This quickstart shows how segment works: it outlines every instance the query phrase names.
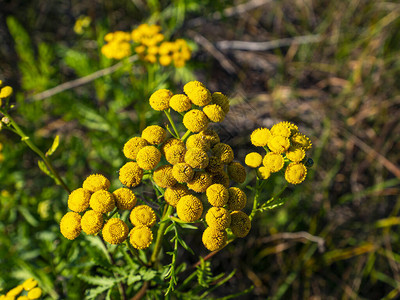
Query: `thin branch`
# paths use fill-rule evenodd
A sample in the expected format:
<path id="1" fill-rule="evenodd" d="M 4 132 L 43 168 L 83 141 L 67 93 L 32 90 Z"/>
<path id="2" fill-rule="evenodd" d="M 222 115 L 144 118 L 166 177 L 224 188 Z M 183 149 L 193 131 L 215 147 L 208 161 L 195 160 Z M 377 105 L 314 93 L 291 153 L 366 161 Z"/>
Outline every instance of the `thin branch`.
<path id="1" fill-rule="evenodd" d="M 28 101 L 39 101 L 48 98 L 57 94 L 65 91 L 71 89 L 81 86 L 101 77 L 108 75 L 116 71 L 126 63 L 126 61 L 130 63 L 136 61 L 138 57 L 136 54 L 127 58 L 127 60 L 118 62 L 118 63 L 110 67 L 100 70 L 88 75 L 59 85 L 55 87 L 35 95 L 31 97 Z"/>
<path id="2" fill-rule="evenodd" d="M 299 232 L 296 232 L 292 233 L 286 232 L 275 234 L 268 237 L 265 237 L 260 240 L 261 243 L 268 243 L 276 240 L 285 239 L 291 239 L 306 240 L 317 243 L 319 251 L 324 253 L 325 249 L 325 241 L 323 238 L 316 236 L 310 234 L 310 233 L 303 231 Z"/>

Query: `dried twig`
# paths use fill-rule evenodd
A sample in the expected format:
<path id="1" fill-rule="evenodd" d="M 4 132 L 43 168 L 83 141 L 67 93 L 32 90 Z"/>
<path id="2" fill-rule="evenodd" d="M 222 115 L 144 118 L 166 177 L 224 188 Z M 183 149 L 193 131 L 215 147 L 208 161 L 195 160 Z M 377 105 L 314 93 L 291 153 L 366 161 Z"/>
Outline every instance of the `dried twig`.
<path id="1" fill-rule="evenodd" d="M 285 232 L 276 234 L 260 239 L 261 244 L 262 243 L 268 243 L 276 240 L 285 239 L 291 239 L 306 240 L 317 243 L 318 244 L 318 248 L 320 252 L 324 252 L 325 250 L 325 241 L 323 238 L 316 236 L 310 234 L 310 233 L 303 231 L 299 232 L 293 232 L 295 233 Z"/>
<path id="2" fill-rule="evenodd" d="M 55 87 L 35 95 L 28 99 L 32 101 L 37 101 L 45 99 L 67 90 L 72 89 L 77 87 L 88 83 L 96 79 L 110 74 L 114 72 L 124 65 L 127 61 L 122 61 L 112 66 L 101 70 L 100 70 L 88 75 L 59 85 Z M 126 59 L 129 62 L 133 62 L 137 60 L 137 55 L 133 55 Z"/>

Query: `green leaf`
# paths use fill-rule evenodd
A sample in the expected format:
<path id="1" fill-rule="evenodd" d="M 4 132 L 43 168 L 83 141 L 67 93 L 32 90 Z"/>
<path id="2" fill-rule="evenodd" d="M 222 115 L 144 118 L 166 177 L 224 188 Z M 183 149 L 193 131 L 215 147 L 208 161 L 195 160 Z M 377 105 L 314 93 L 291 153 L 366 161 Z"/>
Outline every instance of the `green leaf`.
<path id="1" fill-rule="evenodd" d="M 127 285 L 128 283 L 128 287 L 129 286 L 136 282 L 141 281 L 142 277 L 139 275 L 130 275 L 128 278 Z"/>
<path id="2" fill-rule="evenodd" d="M 122 280 L 120 279 L 111 278 L 107 277 L 93 276 L 88 275 L 78 274 L 78 278 L 79 278 L 90 284 L 94 285 L 111 287 L 116 283 Z"/>
<path id="3" fill-rule="evenodd" d="M 141 268 L 139 271 L 139 272 L 141 275 L 143 280 L 145 281 L 149 281 L 153 279 L 157 275 L 157 271 L 151 269 L 147 269 Z"/>
<path id="4" fill-rule="evenodd" d="M 25 206 L 18 206 L 18 211 L 21 213 L 28 223 L 34 227 L 38 226 L 39 224 L 39 223 L 36 219 Z"/>
<path id="5" fill-rule="evenodd" d="M 55 152 L 59 145 L 59 135 L 56 135 L 55 139 L 54 140 L 52 145 L 46 153 L 45 155 L 48 156 L 50 156 Z"/>
<path id="6" fill-rule="evenodd" d="M 99 295 L 100 295 L 111 287 L 107 286 L 98 286 L 98 287 L 86 290 L 86 299 L 97 299 Z"/>
<path id="7" fill-rule="evenodd" d="M 39 160 L 38 163 L 38 165 L 41 171 L 42 171 L 47 175 L 52 178 L 55 179 L 53 174 L 50 171 L 44 162 L 45 161 Z"/>
<path id="8" fill-rule="evenodd" d="M 194 255 L 194 254 L 193 250 L 189 247 L 185 241 L 178 236 L 177 237 L 178 241 L 181 246 L 193 255 Z"/>

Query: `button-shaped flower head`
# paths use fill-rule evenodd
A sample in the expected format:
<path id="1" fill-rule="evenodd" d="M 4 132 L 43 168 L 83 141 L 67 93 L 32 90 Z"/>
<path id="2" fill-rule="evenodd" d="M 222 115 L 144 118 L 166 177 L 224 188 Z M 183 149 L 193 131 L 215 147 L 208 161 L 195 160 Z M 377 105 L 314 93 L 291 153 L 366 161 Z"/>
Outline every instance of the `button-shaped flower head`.
<path id="1" fill-rule="evenodd" d="M 251 228 L 251 221 L 247 214 L 241 211 L 233 211 L 231 214 L 231 223 L 230 228 L 235 236 L 242 238 L 245 237 L 249 232 Z"/>
<path id="2" fill-rule="evenodd" d="M 168 149 L 173 146 L 176 145 L 182 145 L 184 148 L 185 144 L 182 140 L 175 138 L 170 138 L 166 140 L 161 147 L 161 154 L 165 156 Z"/>
<path id="3" fill-rule="evenodd" d="M 183 221 L 186 222 L 193 222 L 197 221 L 201 217 L 203 210 L 203 206 L 201 200 L 196 197 L 192 195 L 186 195 L 181 198 L 178 203 L 176 207 L 178 217 Z"/>
<path id="4" fill-rule="evenodd" d="M 153 209 L 147 205 L 140 205 L 133 208 L 133 209 L 130 214 L 130 219 L 133 225 L 136 226 L 144 226 L 151 227 L 155 224 L 156 220 L 156 215 Z"/>
<path id="5" fill-rule="evenodd" d="M 267 145 L 268 141 L 271 137 L 272 136 L 270 130 L 267 128 L 259 128 L 255 130 L 254 130 L 250 136 L 251 142 L 254 146 L 259 146 L 263 147 Z"/>
<path id="6" fill-rule="evenodd" d="M 250 152 L 252 153 L 248 153 L 245 158 L 245 164 L 250 167 L 252 168 L 256 168 L 260 166 L 262 162 L 262 157 L 259 153 L 255 152 Z"/>
<path id="7" fill-rule="evenodd" d="M 184 159 L 185 162 L 195 169 L 203 169 L 207 166 L 209 162 L 209 158 L 206 152 L 203 150 L 199 148 L 189 148 L 186 153 Z"/>
<path id="8" fill-rule="evenodd" d="M 124 241 L 125 241 L 128 235 L 129 231 L 129 229 L 126 223 L 122 220 L 118 218 L 110 218 L 104 226 L 102 232 L 102 233 L 104 240 L 111 244 L 120 244 Z"/>
<path id="9" fill-rule="evenodd" d="M 36 280 L 33 278 L 29 278 L 25 280 L 22 285 L 24 290 L 27 291 L 29 291 L 37 286 L 38 284 L 37 280 Z"/>
<path id="10" fill-rule="evenodd" d="M 84 188 L 79 188 L 73 191 L 72 191 L 68 198 L 68 205 L 69 209 L 75 212 L 82 212 L 86 210 L 89 206 L 90 196 L 91 198 L 91 192 L 88 190 Z"/>
<path id="11" fill-rule="evenodd" d="M 97 212 L 93 210 L 88 210 L 83 216 L 81 220 L 81 227 L 84 232 L 89 235 L 93 235 L 98 233 L 103 227 L 104 222 L 103 215 L 102 213 Z"/>
<path id="12" fill-rule="evenodd" d="M 139 167 L 145 170 L 151 170 L 155 168 L 157 166 L 161 159 L 161 153 L 156 147 L 152 146 L 145 146 L 138 152 L 136 160 Z"/>
<path id="13" fill-rule="evenodd" d="M 74 212 L 67 212 L 62 218 L 60 222 L 60 230 L 63 236 L 68 239 L 72 240 L 79 236 L 81 232 L 81 217 L 78 213 Z"/>
<path id="14" fill-rule="evenodd" d="M 135 187 L 141 183 L 143 175 L 143 171 L 136 162 L 127 162 L 119 171 L 119 179 L 122 184 L 128 187 Z"/>
<path id="15" fill-rule="evenodd" d="M 198 134 L 194 134 L 190 136 L 189 137 L 186 141 L 186 146 L 188 149 L 193 148 L 198 148 L 203 150 L 206 151 L 210 150 L 210 142 L 204 135 Z"/>
<path id="16" fill-rule="evenodd" d="M 291 136 L 292 132 L 292 131 L 287 123 L 281 122 L 272 126 L 272 127 L 270 131 L 272 135 L 278 135 L 289 138 Z"/>
<path id="17" fill-rule="evenodd" d="M 228 174 L 224 171 L 222 169 L 222 171 L 215 173 L 211 173 L 211 178 L 212 184 L 221 184 L 227 188 L 229 188 L 230 182 Z"/>
<path id="18" fill-rule="evenodd" d="M 207 212 L 206 217 L 205 215 L 206 222 L 208 226 L 219 230 L 224 230 L 230 226 L 231 220 L 231 216 L 228 210 L 222 207 L 211 207 Z"/>
<path id="19" fill-rule="evenodd" d="M 209 121 L 209 120 L 204 112 L 200 110 L 196 109 L 192 109 L 186 113 L 185 114 L 183 118 L 183 123 L 186 128 L 192 132 L 197 133 L 207 128 Z"/>
<path id="20" fill-rule="evenodd" d="M 186 149 L 184 145 L 180 144 L 176 144 L 168 148 L 168 149 L 165 154 L 166 159 L 169 163 L 173 165 L 184 162 L 184 158 L 186 153 Z"/>
<path id="21" fill-rule="evenodd" d="M 221 207 L 227 204 L 229 195 L 228 190 L 226 187 L 221 184 L 212 184 L 207 188 L 206 193 L 208 201 L 211 205 L 217 207 Z"/>
<path id="22" fill-rule="evenodd" d="M 246 177 L 246 171 L 244 167 L 238 162 L 230 162 L 232 163 L 228 164 L 227 169 L 228 175 L 230 178 L 238 183 L 242 183 L 245 181 Z"/>
<path id="23" fill-rule="evenodd" d="M 182 198 L 184 196 L 191 194 L 190 193 L 188 189 L 185 185 L 181 184 L 176 184 L 175 186 L 167 188 L 165 191 L 164 196 L 165 201 L 170 205 L 174 207 L 176 207 L 177 204 L 181 197 Z"/>
<path id="24" fill-rule="evenodd" d="M 36 287 L 29 291 L 27 295 L 28 299 L 39 299 L 42 295 L 42 289 L 38 287 Z"/>
<path id="25" fill-rule="evenodd" d="M 293 162 L 300 162 L 304 159 L 305 155 L 305 150 L 302 148 L 298 146 L 291 146 L 285 154 L 287 158 Z"/>
<path id="26" fill-rule="evenodd" d="M 136 205 L 137 201 L 137 199 L 135 195 L 130 189 L 124 188 L 119 188 L 113 192 L 113 194 L 117 208 L 120 210 L 130 210 Z"/>
<path id="27" fill-rule="evenodd" d="M 201 193 L 206 191 L 208 187 L 212 184 L 211 177 L 207 172 L 201 171 L 197 171 L 199 172 L 195 172 L 195 173 L 192 180 L 191 181 L 187 183 L 188 188 L 198 193 Z"/>
<path id="28" fill-rule="evenodd" d="M 158 111 L 162 111 L 168 109 L 170 100 L 173 94 L 172 92 L 166 89 L 161 89 L 159 90 L 158 90 L 152 94 L 149 100 L 150 105 L 154 110 Z"/>
<path id="29" fill-rule="evenodd" d="M 173 177 L 172 172 L 172 166 L 168 165 L 158 167 L 154 172 L 153 175 L 153 179 L 156 184 L 160 187 L 165 188 L 174 186 L 177 182 L 177 180 Z"/>
<path id="30" fill-rule="evenodd" d="M 224 166 L 221 162 L 219 158 L 215 156 L 211 156 L 210 158 L 209 156 L 209 162 L 205 170 L 206 171 L 213 174 L 222 172 L 224 170 Z"/>
<path id="31" fill-rule="evenodd" d="M 225 230 L 219 230 L 212 227 L 207 227 L 203 233 L 202 237 L 202 241 L 205 247 L 210 251 L 215 251 L 220 249 L 226 244 L 227 240 L 227 234 Z"/>
<path id="32" fill-rule="evenodd" d="M 197 81 L 191 81 L 184 85 L 183 89 L 186 95 L 188 96 L 192 103 L 198 106 L 204 106 L 210 103 L 211 101 L 211 94 L 210 92 L 201 82 Z"/>
<path id="33" fill-rule="evenodd" d="M 229 111 L 230 106 L 228 97 L 223 94 L 219 92 L 214 92 L 212 95 L 212 99 L 211 103 L 219 105 L 223 110 L 225 114 L 226 115 Z"/>
<path id="34" fill-rule="evenodd" d="M 305 150 L 307 150 L 311 149 L 312 145 L 312 144 L 309 138 L 303 134 L 299 133 L 295 133 L 291 138 L 291 141 L 293 144 L 302 148 Z"/>
<path id="35" fill-rule="evenodd" d="M 228 197 L 227 208 L 232 211 L 239 210 L 241 210 L 246 206 L 247 202 L 247 197 L 245 193 L 239 188 L 236 187 L 232 187 L 228 189 Z"/>
<path id="36" fill-rule="evenodd" d="M 216 157 L 220 160 L 222 164 L 228 164 L 232 162 L 234 158 L 234 154 L 232 148 L 228 145 L 224 143 L 217 143 L 212 149 L 212 151 Z"/>
<path id="37" fill-rule="evenodd" d="M 304 181 L 306 177 L 307 173 L 307 169 L 304 164 L 300 163 L 291 163 L 286 167 L 285 174 L 285 178 L 289 183 L 294 184 L 298 184 Z"/>
<path id="38" fill-rule="evenodd" d="M 190 100 L 186 95 L 182 94 L 176 94 L 171 97 L 169 104 L 171 108 L 178 112 L 184 112 L 189 110 L 192 106 L 192 104 Z"/>
<path id="39" fill-rule="evenodd" d="M 100 174 L 93 174 L 89 176 L 88 176 L 83 183 L 82 187 L 88 190 L 93 193 L 99 190 L 108 190 L 110 186 L 110 181 L 104 176 Z"/>
<path id="40" fill-rule="evenodd" d="M 216 144 L 220 142 L 220 139 L 218 133 L 214 130 L 210 128 L 207 128 L 199 133 L 199 135 L 203 138 L 204 138 L 209 141 L 211 147 L 215 146 Z"/>
<path id="41" fill-rule="evenodd" d="M 115 201 L 114 196 L 109 192 L 104 190 L 100 190 L 94 193 L 93 193 L 90 199 L 90 207 L 94 210 L 100 213 L 107 213 L 112 211 L 115 207 Z"/>
<path id="42" fill-rule="evenodd" d="M 146 226 L 141 226 L 137 227 L 134 227 L 130 232 L 130 242 L 134 248 L 140 250 L 148 248 L 151 244 L 153 239 L 153 235 L 151 229 Z"/>
<path id="43" fill-rule="evenodd" d="M 277 172 L 283 168 L 284 164 L 284 159 L 282 155 L 277 153 L 271 152 L 270 152 L 266 154 L 263 160 L 263 165 L 268 168 L 269 168 L 271 173 Z"/>
<path id="44" fill-rule="evenodd" d="M 148 145 L 148 143 L 144 138 L 140 137 L 134 137 L 132 138 L 126 142 L 123 148 L 123 152 L 124 154 L 128 159 L 135 160 L 138 153 L 142 148 Z"/>
<path id="45" fill-rule="evenodd" d="M 261 166 L 261 167 L 257 169 L 257 174 L 259 178 L 265 180 L 269 178 L 271 174 L 271 172 L 269 168 L 264 166 Z"/>
<path id="46" fill-rule="evenodd" d="M 217 123 L 222 122 L 225 118 L 225 113 L 221 107 L 222 106 L 220 106 L 216 104 L 209 104 L 203 108 L 203 111 L 206 115 L 210 121 Z"/>
<path id="47" fill-rule="evenodd" d="M 161 127 L 157 125 L 153 125 L 146 127 L 142 132 L 142 138 L 144 138 L 149 144 L 154 145 L 160 144 L 165 140 L 166 136 L 166 131 Z"/>
<path id="48" fill-rule="evenodd" d="M 185 163 L 179 163 L 175 165 L 174 165 L 172 170 L 172 174 L 175 179 L 179 182 L 181 183 L 185 183 L 190 182 L 193 178 L 194 174 L 194 170 L 193 169 L 189 164 Z"/>
<path id="49" fill-rule="evenodd" d="M 273 152 L 280 154 L 281 154 L 288 150 L 290 146 L 290 143 L 289 138 L 283 136 L 277 135 L 272 135 L 267 144 L 269 149 Z"/>

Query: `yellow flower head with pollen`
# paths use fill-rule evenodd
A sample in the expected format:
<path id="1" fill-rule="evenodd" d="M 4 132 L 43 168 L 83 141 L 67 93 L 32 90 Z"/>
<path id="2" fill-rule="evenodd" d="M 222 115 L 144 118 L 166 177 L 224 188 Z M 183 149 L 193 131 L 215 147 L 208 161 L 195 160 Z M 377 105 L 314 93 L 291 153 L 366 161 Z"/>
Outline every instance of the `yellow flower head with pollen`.
<path id="1" fill-rule="evenodd" d="M 130 215 L 130 219 L 133 225 L 136 226 L 144 226 L 151 227 L 155 224 L 156 220 L 156 215 L 153 209 L 150 207 L 146 205 L 138 205 L 140 206 L 136 206 L 131 212 Z"/>
<path id="2" fill-rule="evenodd" d="M 283 136 L 282 136 L 276 135 L 278 136 L 273 136 L 269 139 L 267 144 L 268 144 L 269 149 L 273 152 L 281 154 L 288 150 L 290 146 L 290 142 L 289 139 Z"/>
<path id="3" fill-rule="evenodd" d="M 154 172 L 153 175 L 153 179 L 154 181 L 159 187 L 164 188 L 170 187 L 174 186 L 177 182 L 177 180 L 173 177 L 172 172 L 172 166 L 168 165 L 158 167 Z"/>
<path id="4" fill-rule="evenodd" d="M 186 195 L 181 198 L 177 204 L 176 208 L 178 217 L 183 221 L 186 222 L 192 222 L 197 221 L 201 217 L 203 210 L 203 206 L 201 200 L 196 197 L 192 195 Z"/>
<path id="5" fill-rule="evenodd" d="M 6 87 L 1 88 L 0 93 L 0 99 L 9 97 L 13 92 L 13 91 L 12 87 L 8 86 L 4 86 Z"/>
<path id="6" fill-rule="evenodd" d="M 145 170 L 151 170 L 155 168 L 157 166 L 161 159 L 161 153 L 156 147 L 152 146 L 145 146 L 138 152 L 136 160 L 139 167 Z"/>
<path id="7" fill-rule="evenodd" d="M 98 233 L 103 227 L 104 221 L 102 213 L 97 212 L 93 210 L 88 210 L 83 216 L 81 220 L 81 223 L 82 231 L 89 235 L 93 235 Z"/>
<path id="8" fill-rule="evenodd" d="M 27 295 L 28 299 L 39 299 L 42 295 L 42 289 L 38 287 L 36 287 L 29 291 Z"/>
<path id="9" fill-rule="evenodd" d="M 209 104 L 203 108 L 203 112 L 204 112 L 210 121 L 217 123 L 222 122 L 225 118 L 225 113 L 221 107 L 222 106 L 220 106 L 216 104 Z"/>
<path id="10" fill-rule="evenodd" d="M 208 119 L 206 115 L 203 111 L 197 109 L 193 109 L 184 114 L 183 123 L 186 128 L 192 132 L 197 133 L 205 129 L 208 125 L 209 120 Z"/>
<path id="11" fill-rule="evenodd" d="M 271 152 L 270 152 L 266 154 L 263 160 L 263 165 L 269 169 L 272 173 L 280 171 L 283 168 L 284 164 L 284 159 L 282 155 L 277 153 Z"/>
<path id="12" fill-rule="evenodd" d="M 218 133 L 214 130 L 210 128 L 207 128 L 199 133 L 199 135 L 203 138 L 204 138 L 209 141 L 210 147 L 212 147 L 219 143 L 220 143 L 220 139 Z"/>
<path id="13" fill-rule="evenodd" d="M 212 185 L 213 184 L 221 184 L 227 188 L 229 188 L 230 182 L 230 180 L 228 174 L 222 170 L 222 171 L 216 173 L 212 173 L 211 176 Z"/>
<path id="14" fill-rule="evenodd" d="M 227 169 L 228 176 L 233 180 L 238 183 L 242 183 L 245 181 L 246 177 L 246 171 L 243 165 L 242 165 L 238 162 L 230 162 L 232 163 L 228 164 Z"/>
<path id="15" fill-rule="evenodd" d="M 199 148 L 189 148 L 186 153 L 184 159 L 185 162 L 195 169 L 203 169 L 207 166 L 209 162 L 209 158 L 206 152 Z"/>
<path id="16" fill-rule="evenodd" d="M 169 104 L 172 109 L 178 112 L 184 112 L 189 110 L 192 106 L 192 104 L 190 100 L 186 95 L 182 94 L 176 94 L 171 97 Z"/>
<path id="17" fill-rule="evenodd" d="M 25 280 L 22 285 L 24 290 L 27 291 L 29 291 L 37 286 L 38 284 L 37 280 L 36 280 L 33 278 L 29 278 Z"/>
<path id="18" fill-rule="evenodd" d="M 174 66 L 177 68 L 183 67 L 185 65 L 186 61 L 190 59 L 191 57 L 191 51 L 186 41 L 182 39 L 178 39 L 174 42 L 175 46 L 175 50 L 173 54 Z"/>
<path id="19" fill-rule="evenodd" d="M 217 158 L 219 159 L 222 164 L 228 164 L 232 162 L 234 158 L 234 154 L 232 148 L 228 145 L 224 143 L 217 143 L 212 149 L 212 151 Z"/>
<path id="20" fill-rule="evenodd" d="M 267 145 L 268 142 L 271 137 L 271 133 L 269 129 L 265 128 L 259 128 L 255 130 L 254 130 L 251 135 L 250 137 L 251 143 L 255 146 L 259 146 L 263 147 Z"/>
<path id="21" fill-rule="evenodd" d="M 290 137 L 292 132 L 290 128 L 286 123 L 282 122 L 281 122 L 272 126 L 271 130 L 270 131 L 272 135 L 277 136 L 277 135 L 285 137 Z"/>
<path id="22" fill-rule="evenodd" d="M 158 111 L 162 111 L 167 109 L 170 107 L 169 103 L 171 98 L 174 94 L 172 92 L 166 89 L 160 89 L 155 92 L 150 96 L 149 101 L 150 105 L 154 110 Z"/>
<path id="23" fill-rule="evenodd" d="M 210 103 L 211 101 L 211 94 L 210 92 L 201 82 L 197 81 L 191 81 L 184 85 L 183 89 L 186 95 L 188 96 L 192 103 L 198 106 L 204 106 Z"/>
<path id="24" fill-rule="evenodd" d="M 231 223 L 230 228 L 235 236 L 242 238 L 245 237 L 249 232 L 251 228 L 251 221 L 247 214 L 241 211 L 235 211 L 231 213 Z"/>
<path id="25" fill-rule="evenodd" d="M 148 248 L 151 244 L 153 240 L 153 235 L 151 230 L 146 226 L 140 226 L 138 227 L 134 227 L 130 232 L 130 242 L 132 246 L 136 249 L 140 250 Z"/>
<path id="26" fill-rule="evenodd" d="M 144 138 L 149 144 L 153 145 L 160 144 L 165 140 L 166 136 L 166 131 L 161 127 L 157 125 L 153 125 L 146 127 L 142 132 L 142 138 Z"/>
<path id="27" fill-rule="evenodd" d="M 247 202 L 247 197 L 245 193 L 239 188 L 236 187 L 232 187 L 228 189 L 228 197 L 227 208 L 232 211 L 239 210 L 241 210 L 246 206 Z"/>
<path id="28" fill-rule="evenodd" d="M 210 251 L 215 251 L 220 249 L 226 244 L 227 240 L 227 235 L 226 231 L 222 230 L 219 230 L 212 227 L 207 227 L 203 233 L 202 237 L 202 241 L 205 247 Z"/>
<path id="29" fill-rule="evenodd" d="M 100 190 L 108 190 L 110 186 L 110 181 L 104 176 L 100 174 L 93 174 L 89 176 L 88 176 L 85 181 L 84 181 L 82 186 L 83 188 L 88 190 L 93 193 Z"/>
<path id="30" fill-rule="evenodd" d="M 123 148 L 123 152 L 126 158 L 133 160 L 136 160 L 137 155 L 140 150 L 144 147 L 148 145 L 148 142 L 144 139 L 141 137 L 133 137 L 127 142 L 125 144 Z"/>
<path id="31" fill-rule="evenodd" d="M 170 138 L 166 140 L 161 147 L 161 154 L 165 156 L 169 148 L 175 145 L 180 145 L 184 147 L 185 147 L 185 143 L 181 140 L 176 138 Z"/>
<path id="32" fill-rule="evenodd" d="M 73 191 L 72 191 L 68 198 L 68 205 L 69 209 L 75 212 L 82 212 L 86 210 L 89 206 L 90 196 L 91 198 L 91 192 L 88 190 L 83 188 L 79 188 Z"/>
<path id="33" fill-rule="evenodd" d="M 210 149 L 210 143 L 208 139 L 206 139 L 206 137 L 200 134 L 193 134 L 189 136 L 189 137 L 186 141 L 186 146 L 188 149 L 193 148 L 197 148 L 207 151 Z"/>
<path id="34" fill-rule="evenodd" d="M 290 130 L 291 131 L 291 135 L 293 135 L 298 132 L 298 126 L 297 126 L 294 124 L 287 121 L 282 121 L 284 122 L 280 122 L 287 126 Z"/>
<path id="35" fill-rule="evenodd" d="M 102 232 L 103 237 L 105 241 L 111 244 L 120 244 L 125 241 L 129 233 L 129 229 L 126 223 L 122 220 L 118 218 L 110 218 L 104 226 Z"/>
<path id="36" fill-rule="evenodd" d="M 143 176 L 143 171 L 136 162 L 128 162 L 124 166 L 123 165 L 119 171 L 119 179 L 122 184 L 128 187 L 135 187 L 141 183 Z"/>
<path id="37" fill-rule="evenodd" d="M 209 174 L 203 171 L 198 171 L 200 172 L 195 172 L 195 173 L 192 180 L 191 181 L 187 183 L 188 188 L 198 193 L 201 193 L 206 191 L 208 187 L 212 184 L 211 177 Z"/>
<path id="38" fill-rule="evenodd" d="M 291 146 L 286 153 L 285 152 L 287 158 L 293 162 L 300 162 L 304 159 L 305 155 L 305 151 L 304 149 L 297 146 Z"/>
<path id="39" fill-rule="evenodd" d="M 224 230 L 230 226 L 231 220 L 231 216 L 228 210 L 222 207 L 211 207 L 208 211 L 205 217 L 207 225 L 210 227 L 220 230 Z"/>
<path id="40" fill-rule="evenodd" d="M 208 201 L 211 205 L 217 207 L 221 207 L 227 204 L 228 200 L 228 196 L 229 196 L 227 188 L 221 184 L 212 184 L 207 188 L 206 193 Z"/>
<path id="41" fill-rule="evenodd" d="M 107 191 L 103 190 L 100 190 L 94 193 L 93 193 L 90 199 L 90 206 L 93 210 L 98 212 L 101 213 L 107 213 L 112 211 L 115 207 L 115 200 L 113 194 Z"/>
<path id="42" fill-rule="evenodd" d="M 245 158 L 245 164 L 250 167 L 252 168 L 256 168 L 260 166 L 262 162 L 262 157 L 259 153 L 255 152 L 250 152 L 252 153 L 247 154 Z"/>
<path id="43" fill-rule="evenodd" d="M 261 179 L 265 180 L 269 178 L 271 174 L 271 172 L 269 168 L 264 166 L 263 166 L 259 168 L 258 167 L 257 174 L 260 179 Z"/>
<path id="44" fill-rule="evenodd" d="M 304 164 L 300 163 L 291 163 L 286 167 L 285 174 L 285 178 L 289 183 L 294 184 L 298 184 L 304 181 L 306 177 L 307 173 L 307 169 Z"/>
<path id="45" fill-rule="evenodd" d="M 175 179 L 180 183 L 185 183 L 190 182 L 193 178 L 194 174 L 194 170 L 193 169 L 189 164 L 185 163 L 179 163 L 175 165 L 174 165 L 172 170 L 172 174 Z"/>
<path id="46" fill-rule="evenodd" d="M 224 166 L 221 162 L 219 158 L 215 156 L 211 156 L 210 158 L 209 156 L 209 162 L 205 170 L 210 173 L 218 173 L 223 171 Z"/>
<path id="47" fill-rule="evenodd" d="M 212 95 L 212 99 L 211 103 L 219 105 L 222 109 L 224 111 L 225 115 L 229 112 L 230 106 L 228 97 L 227 97 L 223 94 L 219 92 L 214 92 Z"/>
<path id="48" fill-rule="evenodd" d="M 191 194 L 190 193 L 188 189 L 185 185 L 181 184 L 176 184 L 175 186 L 167 188 L 165 191 L 164 196 L 165 201 L 170 205 L 174 207 L 176 207 L 177 204 L 181 197 L 182 198 L 184 196 Z"/>
<path id="49" fill-rule="evenodd" d="M 304 150 L 308 150 L 311 149 L 312 145 L 312 144 L 309 138 L 303 134 L 299 133 L 295 133 L 291 138 L 291 142 L 295 145 L 304 149 Z"/>
<path id="50" fill-rule="evenodd" d="M 78 237 L 81 232 L 81 217 L 78 213 L 74 212 L 67 212 L 62 218 L 60 222 L 60 230 L 63 236 L 69 240 L 73 240 L 77 237 Z"/>
<path id="51" fill-rule="evenodd" d="M 168 162 L 173 165 L 184 162 L 184 158 L 186 153 L 186 149 L 184 145 L 180 144 L 179 144 L 169 147 L 165 154 L 165 157 Z"/>
<path id="52" fill-rule="evenodd" d="M 137 199 L 135 195 L 130 189 L 124 188 L 119 188 L 112 193 L 114 197 L 116 206 L 120 210 L 130 210 L 136 205 L 137 201 Z"/>

